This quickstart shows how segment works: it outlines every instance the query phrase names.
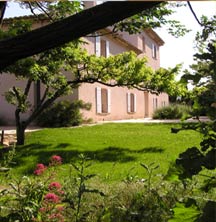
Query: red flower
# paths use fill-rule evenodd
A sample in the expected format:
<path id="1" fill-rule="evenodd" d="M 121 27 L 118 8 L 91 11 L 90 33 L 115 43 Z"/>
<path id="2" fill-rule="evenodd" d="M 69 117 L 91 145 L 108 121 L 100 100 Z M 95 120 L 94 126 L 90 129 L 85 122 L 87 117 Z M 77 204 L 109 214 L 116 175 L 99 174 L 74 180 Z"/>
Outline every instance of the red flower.
<path id="1" fill-rule="evenodd" d="M 40 163 L 36 165 L 37 170 L 38 169 L 42 169 L 46 168 L 44 164 Z"/>
<path id="2" fill-rule="evenodd" d="M 51 182 L 49 186 L 49 190 L 57 189 L 57 190 L 61 188 L 61 184 L 57 182 Z"/>
<path id="3" fill-rule="evenodd" d="M 63 211 L 64 209 L 64 207 L 62 206 L 58 206 L 57 209 L 59 211 Z"/>
<path id="4" fill-rule="evenodd" d="M 44 164 L 40 163 L 36 165 L 36 169 L 34 171 L 35 176 L 36 175 L 40 175 L 46 170 L 46 166 Z"/>
<path id="5" fill-rule="evenodd" d="M 53 220 L 54 219 L 56 221 L 60 222 L 64 222 L 64 218 L 62 214 L 58 213 L 54 213 L 49 216 L 49 220 Z"/>
<path id="6" fill-rule="evenodd" d="M 60 156 L 56 155 L 55 155 L 51 157 L 51 161 L 50 165 L 53 166 L 62 164 L 62 158 Z"/>
<path id="7" fill-rule="evenodd" d="M 51 193 L 47 193 L 49 194 L 46 194 L 44 198 L 45 200 L 46 201 L 55 203 L 59 202 L 59 196 L 55 195 L 57 194 Z"/>

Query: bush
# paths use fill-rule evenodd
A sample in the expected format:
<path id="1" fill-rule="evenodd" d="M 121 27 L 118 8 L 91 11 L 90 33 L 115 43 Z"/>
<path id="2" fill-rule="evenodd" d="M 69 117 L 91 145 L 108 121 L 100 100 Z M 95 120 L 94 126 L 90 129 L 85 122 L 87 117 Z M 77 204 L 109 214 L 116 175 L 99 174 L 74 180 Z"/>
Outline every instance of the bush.
<path id="1" fill-rule="evenodd" d="M 154 113 L 153 115 L 153 119 L 177 119 L 186 118 L 190 116 L 191 112 L 191 107 L 186 105 L 174 104 L 172 104 L 172 105 L 157 109 Z"/>
<path id="2" fill-rule="evenodd" d="M 0 117 L 0 126 L 4 126 L 7 125 L 7 121 L 1 116 Z"/>
<path id="3" fill-rule="evenodd" d="M 84 103 L 82 100 L 78 100 L 72 103 L 68 101 L 63 101 L 55 103 L 49 108 L 44 111 L 38 118 L 36 122 L 38 126 L 45 127 L 62 127 L 75 126 L 80 125 L 84 121 L 81 112 L 80 114 L 80 109 L 90 110 L 92 104 L 88 103 Z"/>

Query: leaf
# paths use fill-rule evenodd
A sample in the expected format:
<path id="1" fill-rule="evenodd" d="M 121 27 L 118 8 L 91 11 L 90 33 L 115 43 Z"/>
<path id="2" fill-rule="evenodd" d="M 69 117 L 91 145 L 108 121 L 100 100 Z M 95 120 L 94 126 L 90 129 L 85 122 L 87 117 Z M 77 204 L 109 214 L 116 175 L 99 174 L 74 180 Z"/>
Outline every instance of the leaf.
<path id="1" fill-rule="evenodd" d="M 167 221 L 170 222 L 189 222 L 196 221 L 200 215 L 200 211 L 193 205 L 187 208 L 184 204 L 180 203 L 177 203 L 175 208 L 173 209 L 174 211 L 174 217 L 171 219 Z"/>

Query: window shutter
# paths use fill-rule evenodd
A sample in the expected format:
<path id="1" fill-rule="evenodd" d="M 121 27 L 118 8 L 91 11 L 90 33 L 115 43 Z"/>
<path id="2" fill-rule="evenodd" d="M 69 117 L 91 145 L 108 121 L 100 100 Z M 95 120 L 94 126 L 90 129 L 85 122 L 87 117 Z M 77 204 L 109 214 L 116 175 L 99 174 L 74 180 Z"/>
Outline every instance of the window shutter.
<path id="1" fill-rule="evenodd" d="M 101 96 L 101 88 L 100 87 L 96 87 L 96 112 L 98 113 L 102 113 L 102 109 Z"/>
<path id="2" fill-rule="evenodd" d="M 100 36 L 96 36 L 95 41 L 95 53 L 97 57 L 98 55 L 98 58 L 101 54 L 100 40 Z"/>
<path id="3" fill-rule="evenodd" d="M 109 41 L 106 41 L 106 57 L 108 58 L 110 55 L 110 48 Z"/>
<path id="4" fill-rule="evenodd" d="M 127 93 L 127 112 L 131 112 L 131 104 L 130 93 Z"/>
<path id="5" fill-rule="evenodd" d="M 154 44 L 152 42 L 152 57 L 155 58 L 155 57 Z"/>
<path id="6" fill-rule="evenodd" d="M 152 45 L 152 57 L 155 58 L 157 57 L 156 52 L 157 54 L 157 49 L 155 44 L 153 42 Z"/>
<path id="7" fill-rule="evenodd" d="M 138 111 L 137 110 L 136 104 L 137 106 L 136 99 L 136 94 L 134 94 L 134 112 Z"/>
<path id="8" fill-rule="evenodd" d="M 107 91 L 107 105 L 108 103 L 107 112 L 110 113 L 111 113 L 111 91 L 109 88 Z"/>

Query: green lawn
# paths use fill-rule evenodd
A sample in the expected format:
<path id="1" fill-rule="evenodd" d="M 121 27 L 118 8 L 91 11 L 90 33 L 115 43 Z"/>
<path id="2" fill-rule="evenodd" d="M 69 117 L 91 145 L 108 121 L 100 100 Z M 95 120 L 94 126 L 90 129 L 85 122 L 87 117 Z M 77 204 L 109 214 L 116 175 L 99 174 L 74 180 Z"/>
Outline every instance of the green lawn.
<path id="1" fill-rule="evenodd" d="M 170 162 L 175 160 L 180 152 L 184 151 L 189 147 L 194 146 L 199 144 L 201 137 L 199 133 L 192 131 L 183 131 L 177 134 L 170 133 L 172 127 L 177 127 L 177 124 L 160 124 L 126 123 L 118 124 L 110 123 L 108 124 L 96 125 L 73 128 L 64 128 L 46 129 L 39 131 L 28 133 L 26 137 L 26 146 L 18 147 L 16 158 L 17 166 L 10 172 L 15 175 L 31 174 L 35 167 L 36 163 L 42 163 L 47 164 L 51 155 L 58 155 L 62 156 L 64 164 L 59 168 L 59 174 L 62 178 L 68 174 L 68 165 L 72 162 L 77 161 L 78 155 L 82 153 L 91 158 L 93 165 L 88 169 L 92 172 L 96 173 L 102 181 L 119 181 L 123 179 L 128 175 L 143 177 L 145 174 L 139 163 L 149 164 L 153 162 L 160 165 L 156 173 L 165 174 L 169 166 Z"/>

